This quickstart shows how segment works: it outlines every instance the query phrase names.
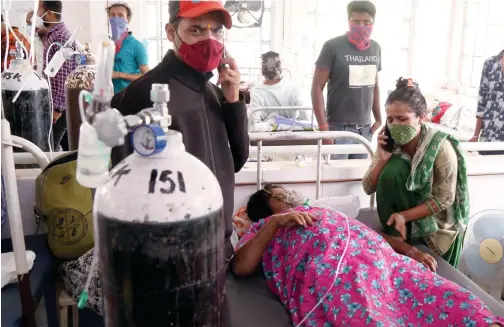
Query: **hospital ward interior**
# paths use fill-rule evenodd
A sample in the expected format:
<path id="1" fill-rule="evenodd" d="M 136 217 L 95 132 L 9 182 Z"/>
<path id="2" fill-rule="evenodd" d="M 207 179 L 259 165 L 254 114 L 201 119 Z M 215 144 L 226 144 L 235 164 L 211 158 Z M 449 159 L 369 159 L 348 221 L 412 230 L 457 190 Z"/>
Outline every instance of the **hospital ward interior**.
<path id="1" fill-rule="evenodd" d="M 504 327 L 504 0 L 106 0 L 1 0 L 1 267 L 1 327 L 372 327 Z"/>

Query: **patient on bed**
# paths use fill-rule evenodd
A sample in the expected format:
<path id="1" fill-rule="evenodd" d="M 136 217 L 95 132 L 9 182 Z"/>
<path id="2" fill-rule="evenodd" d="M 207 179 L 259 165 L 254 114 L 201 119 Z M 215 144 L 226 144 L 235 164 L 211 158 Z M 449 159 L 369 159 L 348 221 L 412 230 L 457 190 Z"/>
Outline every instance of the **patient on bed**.
<path id="1" fill-rule="evenodd" d="M 300 92 L 293 82 L 285 79 L 282 75 L 281 61 L 278 53 L 271 51 L 265 53 L 261 56 L 262 62 L 262 74 L 265 80 L 251 89 L 251 96 L 250 107 L 254 109 L 258 108 L 273 107 L 286 107 L 305 106 L 307 105 L 300 95 Z M 296 111 L 280 110 L 273 111 L 263 111 L 255 113 L 251 118 L 254 123 L 267 121 L 276 117 L 292 118 L 296 117 Z M 307 120 L 311 117 L 306 110 L 301 110 L 297 117 L 302 120 Z"/>
<path id="2" fill-rule="evenodd" d="M 244 276 L 253 274 L 261 264 L 269 287 L 281 300 L 290 313 L 294 326 L 299 325 L 308 314 L 303 326 L 364 326 L 368 325 L 388 327 L 401 326 L 504 326 L 504 319 L 493 316 L 484 303 L 471 293 L 458 285 L 442 278 L 432 272 L 436 267 L 435 259 L 411 247 L 397 253 L 383 237 L 355 219 L 349 218 L 348 223 L 342 214 L 330 208 L 305 206 L 282 187 L 267 184 L 263 189 L 253 194 L 247 204 L 247 216 L 253 223 L 238 242 L 232 266 L 234 274 Z"/>

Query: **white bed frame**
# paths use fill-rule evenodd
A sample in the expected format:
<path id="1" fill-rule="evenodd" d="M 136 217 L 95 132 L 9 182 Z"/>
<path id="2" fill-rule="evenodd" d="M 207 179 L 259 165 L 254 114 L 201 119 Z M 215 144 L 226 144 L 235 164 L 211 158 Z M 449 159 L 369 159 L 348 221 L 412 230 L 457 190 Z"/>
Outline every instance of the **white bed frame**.
<path id="1" fill-rule="evenodd" d="M 324 164 L 330 164 L 330 154 L 368 153 L 371 157 L 374 153 L 374 146 L 365 138 L 355 133 L 340 131 L 335 131 L 323 132 L 319 131 L 309 132 L 269 132 L 249 133 L 250 141 L 257 141 L 257 146 L 250 146 L 250 158 L 255 157 L 257 161 L 256 182 L 259 191 L 264 183 L 263 176 L 264 169 L 261 157 L 268 155 L 283 154 L 294 155 L 298 154 L 314 156 L 316 159 L 316 199 L 319 199 L 321 194 L 321 171 L 324 158 Z M 31 153 L 14 153 L 14 159 L 16 164 L 39 164 L 43 170 L 49 162 L 48 158 L 50 154 L 39 151 L 33 154 Z M 461 143 L 463 149 L 467 151 L 500 151 L 504 150 L 504 142 L 478 142 L 476 143 Z M 317 140 L 317 145 L 283 146 L 263 146 L 263 141 L 274 141 L 277 140 Z M 350 138 L 355 140 L 361 144 L 337 145 L 322 145 L 322 139 L 335 139 L 337 138 Z M 52 154 L 54 159 L 68 152 L 57 152 Z M 370 207 L 373 208 L 375 203 L 374 196 L 370 196 Z"/>

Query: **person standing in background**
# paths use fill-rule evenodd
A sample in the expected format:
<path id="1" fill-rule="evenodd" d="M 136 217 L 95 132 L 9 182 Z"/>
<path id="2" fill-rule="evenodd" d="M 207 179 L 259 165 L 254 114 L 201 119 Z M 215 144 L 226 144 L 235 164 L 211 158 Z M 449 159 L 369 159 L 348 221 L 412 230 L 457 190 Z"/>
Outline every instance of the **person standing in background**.
<path id="1" fill-rule="evenodd" d="M 115 3 L 106 8 L 109 19 L 112 40 L 116 43 L 116 51 L 114 67 L 112 78 L 115 94 L 119 92 L 148 71 L 149 71 L 147 51 L 144 45 L 133 36 L 131 31 L 129 31 L 128 26 L 132 16 L 131 8 L 125 3 Z"/>
<path id="2" fill-rule="evenodd" d="M 44 46 L 40 34 L 39 36 L 40 29 L 36 29 L 35 33 L 33 46 L 34 52 L 34 69 L 40 74 L 44 73 L 43 72 L 44 60 L 43 56 L 44 50 Z M 34 14 L 33 10 L 27 13 L 26 20 L 27 28 L 26 30 L 27 38 L 31 38 L 31 33 L 33 28 L 32 22 L 32 18 Z"/>
<path id="3" fill-rule="evenodd" d="M 251 90 L 251 97 L 250 106 L 254 109 L 263 107 L 284 107 L 301 106 L 306 105 L 301 98 L 300 92 L 292 81 L 286 80 L 282 75 L 282 70 L 280 57 L 278 53 L 271 51 L 265 53 L 261 56 L 262 62 L 262 74 L 265 79 Z M 276 115 L 287 118 L 295 118 L 297 112 L 284 110 L 278 110 L 274 111 L 262 111 L 254 114 L 254 120 L 263 121 L 267 120 L 270 115 Z M 299 119 L 307 120 L 309 117 L 307 110 L 301 110 L 298 115 Z"/>
<path id="4" fill-rule="evenodd" d="M 375 5 L 369 1 L 356 0 L 349 3 L 347 9 L 349 24 L 349 32 L 325 42 L 316 64 L 311 91 L 313 108 L 320 130 L 325 131 L 346 131 L 356 133 L 371 141 L 373 133 L 377 131 L 382 124 L 378 80 L 378 73 L 381 69 L 381 49 L 378 43 L 371 39 L 371 35 L 375 18 L 376 10 Z M 366 154 L 334 155 L 336 159 L 358 159 L 367 158 Z M 324 144 L 354 144 L 358 142 L 350 139 L 337 139 L 336 141 L 324 140 Z M 324 110 L 324 103 L 323 90 L 328 83 L 327 102 L 327 116 Z M 371 110 L 372 110 L 375 121 L 371 126 Z"/>
<path id="5" fill-rule="evenodd" d="M 476 116 L 477 121 L 474 135 L 469 142 L 504 142 L 504 49 L 499 54 L 486 60 L 483 67 L 479 91 L 478 104 Z M 498 155 L 504 155 L 504 151 L 480 151 L 480 154 L 485 155 L 491 154 Z"/>
<path id="6" fill-rule="evenodd" d="M 23 50 L 24 55 L 25 55 L 24 59 L 28 59 L 30 48 L 30 44 L 26 37 L 19 31 L 18 27 L 11 26 L 12 32 L 10 29 L 8 35 L 9 39 L 7 41 L 7 27 L 4 22 L 3 15 L 1 15 L 1 70 L 3 73 L 4 68 L 8 68 L 11 60 L 16 58 L 16 50 L 17 52 L 16 43 L 17 42 L 16 37 L 21 42 L 22 42 L 25 48 L 28 53 Z M 7 59 L 7 67 L 4 67 L 4 57 L 6 52 L 8 52 Z M 15 35 L 11 34 L 14 30 Z"/>
<path id="7" fill-rule="evenodd" d="M 41 0 L 39 3 L 35 27 L 40 29 L 45 27 L 48 31 L 44 38 L 43 67 L 44 71 L 47 64 L 48 64 L 59 49 L 59 47 L 67 43 L 71 36 L 71 33 L 64 22 L 61 21 L 62 1 L 55 1 Z M 65 105 L 65 92 L 64 85 L 67 77 L 77 66 L 76 60 L 66 60 L 58 72 L 53 78 L 49 78 L 52 97 L 53 111 L 53 134 L 54 146 L 56 150 L 68 150 L 68 144 L 63 144 L 62 141 L 65 135 L 67 128 Z M 75 44 L 72 45 L 75 51 Z"/>

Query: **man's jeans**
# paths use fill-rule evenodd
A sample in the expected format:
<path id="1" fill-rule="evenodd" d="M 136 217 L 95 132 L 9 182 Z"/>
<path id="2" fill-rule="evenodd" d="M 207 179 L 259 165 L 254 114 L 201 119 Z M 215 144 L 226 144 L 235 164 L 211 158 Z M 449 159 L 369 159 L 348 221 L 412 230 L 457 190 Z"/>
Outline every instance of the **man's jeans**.
<path id="1" fill-rule="evenodd" d="M 67 127 L 66 110 L 65 110 L 60 117 L 53 126 L 53 133 L 54 151 L 60 151 L 65 150 L 63 146 L 62 142 L 67 131 Z"/>
<path id="2" fill-rule="evenodd" d="M 352 132 L 358 134 L 362 136 L 371 142 L 372 138 L 371 125 L 329 125 L 329 131 L 341 131 Z M 331 155 L 331 160 L 354 159 L 365 159 L 369 156 L 366 154 L 337 154 L 335 155 Z M 345 138 L 338 138 L 334 140 L 334 144 L 360 144 L 359 142 L 353 139 Z"/>

